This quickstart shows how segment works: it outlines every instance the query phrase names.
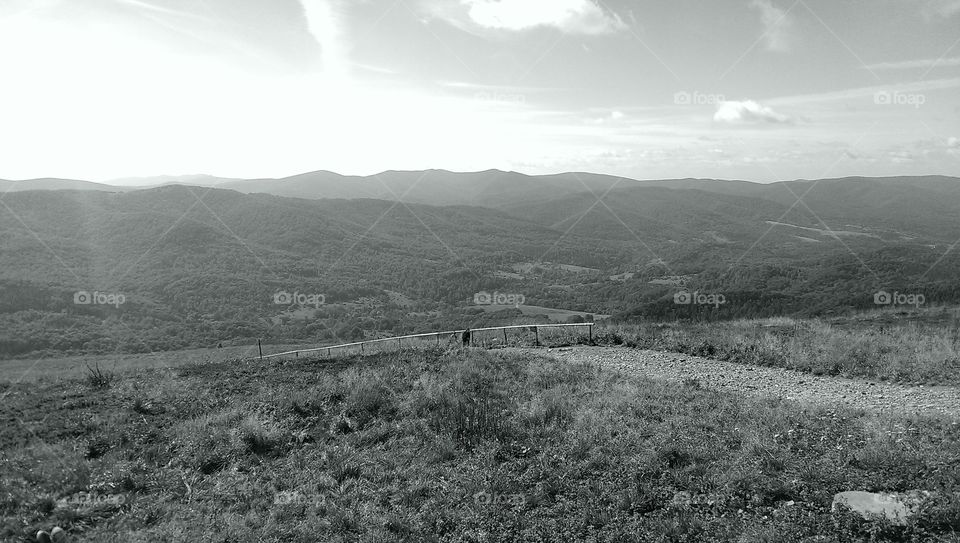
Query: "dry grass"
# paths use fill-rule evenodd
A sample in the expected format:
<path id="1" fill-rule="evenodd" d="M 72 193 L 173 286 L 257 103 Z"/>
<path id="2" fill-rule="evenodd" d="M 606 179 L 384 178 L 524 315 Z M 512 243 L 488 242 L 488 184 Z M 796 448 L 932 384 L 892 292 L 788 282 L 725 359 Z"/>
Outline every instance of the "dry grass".
<path id="1" fill-rule="evenodd" d="M 597 344 L 612 344 L 695 355 L 754 365 L 783 367 L 820 375 L 854 376 L 908 383 L 960 385 L 960 338 L 957 327 L 950 323 L 927 325 L 910 321 L 879 326 L 874 323 L 834 324 L 813 320 L 771 319 L 721 322 L 707 324 L 687 323 L 619 325 L 598 327 L 595 333 Z"/>
<path id="2" fill-rule="evenodd" d="M 81 378 L 55 383 L 6 387 L 0 436 L 0 541 L 21 541 L 40 528 L 63 525 L 77 541 L 268 541 L 746 541 L 958 541 L 960 503 L 952 498 L 931 504 L 913 523 L 902 529 L 830 515 L 832 493 L 844 490 L 896 491 L 918 489 L 950 491 L 960 488 L 960 427 L 953 421 L 931 418 L 879 418 L 865 413 L 808 409 L 789 402 L 738 397 L 702 389 L 697 383 L 667 384 L 527 355 L 477 351 L 410 351 L 326 363 L 306 360 L 189 365 L 173 370 L 120 372 L 110 389 L 91 389 Z"/>

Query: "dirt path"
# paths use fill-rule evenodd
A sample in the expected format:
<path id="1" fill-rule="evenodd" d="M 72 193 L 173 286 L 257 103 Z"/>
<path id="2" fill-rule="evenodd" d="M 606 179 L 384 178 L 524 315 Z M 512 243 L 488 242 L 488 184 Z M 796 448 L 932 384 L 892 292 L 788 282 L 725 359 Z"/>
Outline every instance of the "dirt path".
<path id="1" fill-rule="evenodd" d="M 774 396 L 806 403 L 825 405 L 838 405 L 875 411 L 902 413 L 943 414 L 960 419 L 960 389 L 952 387 L 940 387 L 908 386 L 829 376 L 816 376 L 787 369 L 753 366 L 671 353 L 624 348 L 578 346 L 569 348 L 546 350 L 548 354 L 562 360 L 599 364 L 605 367 L 646 375 L 652 378 L 680 381 L 690 378 L 698 380 L 705 388 L 749 394 Z"/>

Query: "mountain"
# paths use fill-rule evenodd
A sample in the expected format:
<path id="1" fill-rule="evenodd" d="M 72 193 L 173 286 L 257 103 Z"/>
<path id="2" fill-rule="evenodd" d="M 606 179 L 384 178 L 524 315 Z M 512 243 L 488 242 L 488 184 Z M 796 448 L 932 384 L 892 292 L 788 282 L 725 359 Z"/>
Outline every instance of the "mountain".
<path id="1" fill-rule="evenodd" d="M 461 197 L 487 199 L 497 183 L 526 183 L 502 209 L 462 205 L 435 206 L 367 198 L 311 200 L 178 185 L 121 192 L 94 190 L 39 190 L 6 194 L 0 217 L 0 357 L 44 353 L 137 352 L 234 342 L 323 342 L 487 324 L 537 322 L 537 307 L 647 319 L 748 317 L 780 314 L 825 315 L 871 306 L 879 289 L 923 294 L 928 302 L 960 301 L 960 256 L 951 250 L 960 220 L 946 209 L 960 209 L 960 196 L 948 180 L 929 178 L 907 187 L 894 182 L 858 179 L 748 187 L 736 182 L 682 181 L 679 188 L 580 176 L 550 181 L 591 187 L 598 190 L 524 200 L 527 189 L 548 181 L 481 172 L 479 190 Z M 525 308 L 476 306 L 473 295 L 481 291 L 523 294 Z M 723 293 L 724 306 L 676 305 L 674 296 L 683 291 Z M 275 303 L 280 294 L 322 295 L 323 303 L 292 305 Z M 413 173 L 391 176 L 395 187 L 410 188 L 417 178 Z M 809 191 L 804 206 L 782 196 Z"/>
<path id="2" fill-rule="evenodd" d="M 740 197 L 756 206 L 761 199 L 805 211 L 811 216 L 843 217 L 853 226 L 863 223 L 884 224 L 887 230 L 912 229 L 920 222 L 930 227 L 920 229 L 927 235 L 943 234 L 952 214 L 952 203 L 960 194 L 960 178 L 941 176 L 872 178 L 856 177 L 816 180 L 801 180 L 764 184 L 733 180 L 693 179 L 638 180 L 615 176 L 578 172 L 534 176 L 497 170 L 457 173 L 444 170 L 388 171 L 369 176 L 347 176 L 328 171 L 311 172 L 280 179 L 234 179 L 200 175 L 116 179 L 112 185 L 72 180 L 41 179 L 17 182 L 0 181 L 0 189 L 8 191 L 73 189 L 123 192 L 173 184 L 221 188 L 249 194 L 262 194 L 305 199 L 347 199 L 366 198 L 441 206 L 458 205 L 477 206 L 526 213 L 528 207 L 543 209 L 555 203 L 563 207 L 569 198 L 595 201 L 606 193 L 618 195 L 632 189 L 694 190 L 731 197 Z"/>
<path id="3" fill-rule="evenodd" d="M 710 180 L 675 180 L 641 181 L 622 177 L 585 173 L 569 173 L 535 176 L 497 170 L 477 172 L 457 173 L 444 170 L 427 170 L 423 171 L 388 171 L 369 176 L 345 176 L 327 171 L 318 171 L 280 179 L 260 179 L 223 183 L 220 187 L 247 193 L 266 193 L 281 196 L 312 199 L 333 198 L 371 198 L 437 205 L 467 205 L 500 208 L 522 202 L 541 202 L 583 192 L 593 192 L 599 195 L 613 188 L 626 187 L 661 186 L 675 188 L 703 188 L 725 186 L 724 191 L 746 193 L 754 183 Z"/>
<path id="4" fill-rule="evenodd" d="M 52 191 L 59 190 L 73 190 L 96 191 L 115 192 L 135 190 L 135 187 L 122 187 L 105 184 L 79 180 L 50 178 L 42 178 L 17 181 L 4 180 L 0 179 L 0 193 L 21 192 L 25 191 L 38 190 Z"/>
<path id="5" fill-rule="evenodd" d="M 201 174 L 193 175 L 167 176 L 137 177 L 121 178 L 112 180 L 109 184 L 127 187 L 150 188 L 174 184 L 208 187 L 214 187 L 234 182 L 242 181 L 241 179 L 231 178 L 224 178 Z"/>
<path id="6" fill-rule="evenodd" d="M 7 195 L 0 213 L 0 353 L 9 356 L 40 352 L 139 352 L 209 344 L 220 341 L 342 340 L 383 331 L 424 331 L 485 318 L 482 310 L 466 303 L 480 290 L 503 285 L 496 272 L 518 262 L 530 262 L 555 249 L 576 263 L 610 266 L 624 248 L 612 244 L 605 249 L 563 240 L 560 233 L 494 210 L 469 207 L 434 207 L 367 199 L 311 201 L 214 189 L 204 191 L 177 185 L 116 194 L 99 191 L 33 191 Z M 325 303 L 312 307 L 278 305 L 274 296 L 283 293 L 321 294 Z"/>
<path id="7" fill-rule="evenodd" d="M 580 235 L 596 237 L 636 238 L 639 231 L 649 238 L 680 241 L 708 236 L 717 239 L 716 233 L 723 232 L 724 243 L 755 241 L 758 222 L 770 225 L 769 234 L 782 242 L 859 238 L 862 243 L 914 242 L 921 246 L 951 244 L 960 237 L 960 219 L 955 212 L 960 204 L 960 180 L 951 178 L 907 180 L 897 183 L 885 180 L 849 178 L 816 182 L 804 181 L 756 185 L 744 197 L 742 188 L 724 184 L 710 185 L 711 190 L 695 188 L 678 189 L 659 186 L 636 186 L 629 188 L 615 188 L 605 194 L 580 193 L 538 202 L 522 202 L 501 206 L 502 210 L 552 228 L 567 229 Z"/>

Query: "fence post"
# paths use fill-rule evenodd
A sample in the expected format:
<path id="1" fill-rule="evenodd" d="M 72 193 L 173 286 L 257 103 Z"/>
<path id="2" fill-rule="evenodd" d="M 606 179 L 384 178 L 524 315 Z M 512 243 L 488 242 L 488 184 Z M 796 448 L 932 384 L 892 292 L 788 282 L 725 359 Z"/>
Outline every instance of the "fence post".
<path id="1" fill-rule="evenodd" d="M 503 333 L 504 341 L 504 345 L 506 348 L 507 342 L 507 329 L 505 328 L 502 329 Z"/>
<path id="2" fill-rule="evenodd" d="M 361 354 L 365 353 L 364 352 L 364 344 L 365 343 L 361 342 L 360 345 Z"/>
<path id="3" fill-rule="evenodd" d="M 539 338 L 538 327 L 534 326 L 535 338 L 535 346 L 539 347 L 540 345 Z"/>
<path id="4" fill-rule="evenodd" d="M 593 335 L 592 333 L 593 329 L 593 325 L 592 322 L 589 326 L 589 341 L 592 345 L 593 341 Z"/>
<path id="5" fill-rule="evenodd" d="M 258 347 L 259 355 L 261 362 L 263 359 L 262 346 L 261 341 L 262 340 L 258 339 Z"/>
<path id="6" fill-rule="evenodd" d="M 402 350 L 402 341 L 399 337 L 398 340 L 398 350 Z"/>

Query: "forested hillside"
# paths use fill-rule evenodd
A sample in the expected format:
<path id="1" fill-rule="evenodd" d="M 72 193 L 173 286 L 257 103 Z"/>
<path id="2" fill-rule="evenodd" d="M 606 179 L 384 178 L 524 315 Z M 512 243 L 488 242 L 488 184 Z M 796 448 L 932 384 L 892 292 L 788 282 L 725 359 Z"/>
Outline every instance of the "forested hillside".
<path id="1" fill-rule="evenodd" d="M 901 296 L 892 302 L 929 303 L 960 301 L 955 245 L 960 236 L 960 219 L 949 210 L 960 209 L 960 190 L 945 177 L 899 180 L 844 179 L 771 185 L 685 181 L 672 188 L 651 183 L 622 188 L 611 183 L 603 193 L 556 194 L 536 202 L 515 202 L 494 207 L 436 206 L 371 199 L 300 199 L 187 186 L 121 192 L 87 191 L 30 191 L 5 194 L 0 216 L 0 356 L 20 356 L 41 352 L 148 351 L 227 343 L 302 341 L 325 342 L 487 324 L 537 322 L 548 318 L 533 307 L 556 308 L 623 319 L 700 319 L 780 315 L 824 315 L 873 306 L 878 291 Z M 475 304 L 475 294 L 486 291 L 520 295 L 522 307 Z"/>

